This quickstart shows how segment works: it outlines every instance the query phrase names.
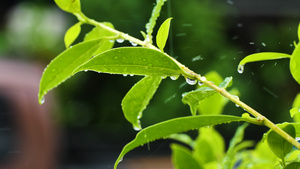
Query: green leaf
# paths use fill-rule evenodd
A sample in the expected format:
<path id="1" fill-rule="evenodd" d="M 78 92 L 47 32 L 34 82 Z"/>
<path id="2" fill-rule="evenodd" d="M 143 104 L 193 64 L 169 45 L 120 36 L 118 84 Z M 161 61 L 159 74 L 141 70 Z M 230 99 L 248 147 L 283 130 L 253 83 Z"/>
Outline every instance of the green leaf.
<path id="1" fill-rule="evenodd" d="M 244 133 L 245 129 L 248 125 L 248 123 L 244 123 L 244 124 L 238 127 L 234 136 L 231 140 L 229 146 L 229 147 L 225 156 L 222 163 L 223 169 L 230 169 L 234 166 L 235 158 L 236 151 L 235 151 L 238 144 L 241 143 L 244 137 Z"/>
<path id="2" fill-rule="evenodd" d="M 146 76 L 132 87 L 128 93 L 126 95 L 122 101 L 122 108 L 126 119 L 131 123 L 132 123 L 134 129 L 137 130 L 142 130 L 139 119 L 142 117 L 142 113 L 143 111 L 149 103 L 161 82 L 162 78 L 158 76 Z"/>
<path id="3" fill-rule="evenodd" d="M 300 167 L 300 162 L 293 162 L 289 164 L 284 167 L 284 169 L 299 169 Z"/>
<path id="4" fill-rule="evenodd" d="M 81 24 L 83 23 L 79 22 L 77 23 L 68 29 L 64 37 L 64 41 L 66 48 L 70 48 L 69 47 L 76 39 L 80 33 L 81 29 Z"/>
<path id="5" fill-rule="evenodd" d="M 59 7 L 63 10 L 70 13 L 80 13 L 81 11 L 81 9 L 80 0 L 54 0 L 55 2 L 58 6 Z"/>
<path id="6" fill-rule="evenodd" d="M 178 134 L 176 133 L 177 134 L 172 134 L 167 138 L 172 139 L 178 141 L 182 143 L 186 143 L 184 144 L 188 145 L 193 148 L 195 143 L 193 139 L 187 134 L 183 134 L 183 133 Z"/>
<path id="7" fill-rule="evenodd" d="M 117 160 L 114 167 L 116 169 L 118 164 L 122 159 L 124 155 L 133 149 L 137 147 L 158 139 L 166 138 L 172 134 L 184 132 L 190 130 L 197 129 L 201 127 L 215 125 L 223 123 L 227 123 L 241 121 L 246 120 L 243 118 L 235 116 L 223 115 L 202 115 L 200 116 L 192 116 L 186 117 L 176 118 L 153 125 L 146 128 L 142 130 L 137 134 L 135 139 L 129 143 L 124 147 Z"/>
<path id="8" fill-rule="evenodd" d="M 195 146 L 193 154 L 196 159 L 203 165 L 207 163 L 217 161 L 217 162 L 221 162 L 223 158 L 225 149 L 225 143 L 223 137 L 212 127 L 206 128 L 204 127 L 199 129 L 199 135 L 197 139 L 196 140 Z"/>
<path id="9" fill-rule="evenodd" d="M 298 44 L 294 50 L 291 57 L 290 62 L 290 71 L 293 77 L 298 83 L 299 85 L 300 83 L 300 45 Z"/>
<path id="10" fill-rule="evenodd" d="M 211 96 L 216 93 L 216 91 L 208 87 L 202 87 L 193 91 L 187 92 L 189 93 L 184 93 L 183 96 L 182 101 L 184 104 L 188 104 L 190 107 L 190 108 L 192 115 L 196 115 L 197 114 L 197 110 L 199 105 L 202 100 Z M 221 88 L 225 88 L 231 83 L 232 79 L 232 77 L 228 77 L 218 86 Z"/>
<path id="11" fill-rule="evenodd" d="M 152 36 L 153 30 L 156 24 L 156 21 L 160 14 L 161 9 L 164 4 L 164 2 L 167 0 L 157 0 L 156 6 L 154 7 L 150 18 L 148 23 L 147 23 L 145 27 L 146 27 L 146 31 L 149 39 L 149 41 L 152 45 Z"/>
<path id="12" fill-rule="evenodd" d="M 50 63 L 44 71 L 42 76 L 41 78 L 39 92 L 39 103 L 42 104 L 44 99 L 43 98 L 46 93 L 50 90 L 51 90 L 63 82 L 71 76 L 73 75 L 73 71 L 77 68 L 82 64 L 89 60 L 93 55 L 93 54 L 98 48 L 99 42 L 102 41 L 98 39 L 98 40 L 80 43 L 75 45 L 71 48 L 66 49 L 66 50 L 50 62 Z"/>
<path id="13" fill-rule="evenodd" d="M 299 112 L 300 108 L 300 93 L 298 93 L 295 98 L 292 105 L 292 109 L 290 110 L 290 114 L 292 118 L 294 118 L 295 123 L 296 122 L 300 122 L 300 110 Z"/>
<path id="14" fill-rule="evenodd" d="M 157 45 L 160 49 L 162 52 L 166 44 L 168 38 L 170 26 L 170 23 L 172 18 L 169 18 L 163 22 L 159 29 L 156 37 L 156 41 Z"/>
<path id="15" fill-rule="evenodd" d="M 99 45 L 99 49 L 96 51 L 94 55 L 97 55 L 112 48 L 114 44 L 114 41 L 110 40 L 109 41 L 109 37 L 113 37 L 115 34 L 107 30 L 100 27 L 94 27 L 90 32 L 85 35 L 84 41 L 89 41 L 99 39 L 101 38 L 102 39 Z M 107 22 L 103 22 L 103 24 L 111 28 L 115 28 L 114 27 L 111 23 Z"/>
<path id="16" fill-rule="evenodd" d="M 172 154 L 172 162 L 175 169 L 202 169 L 203 167 L 198 163 L 196 159 L 194 159 L 189 149 L 187 149 L 187 148 L 177 144 L 171 144 Z"/>
<path id="17" fill-rule="evenodd" d="M 177 76 L 184 73 L 184 72 L 177 63 L 177 62 L 163 53 L 153 49 L 138 47 L 124 47 L 120 48 L 116 48 L 102 53 L 98 55 L 77 69 L 76 72 L 86 70 L 90 70 L 98 72 L 106 73 L 119 74 L 131 74 L 140 75 L 159 76 L 163 77 L 168 76 Z"/>
<path id="18" fill-rule="evenodd" d="M 270 148 L 275 155 L 281 159 L 285 159 L 284 158 L 292 149 L 293 145 L 289 143 L 289 142 L 272 130 L 268 133 L 267 137 L 267 141 Z M 290 124 L 286 124 L 281 127 L 281 128 L 292 137 L 295 138 L 296 133 L 295 130 L 294 126 Z"/>
<path id="19" fill-rule="evenodd" d="M 247 63 L 252 62 L 262 61 L 269 60 L 279 59 L 286 58 L 291 58 L 291 55 L 283 53 L 267 52 L 261 52 L 263 53 L 258 53 L 249 55 L 240 61 L 238 68 L 238 72 L 241 73 L 242 73 L 244 69 L 244 65 Z"/>

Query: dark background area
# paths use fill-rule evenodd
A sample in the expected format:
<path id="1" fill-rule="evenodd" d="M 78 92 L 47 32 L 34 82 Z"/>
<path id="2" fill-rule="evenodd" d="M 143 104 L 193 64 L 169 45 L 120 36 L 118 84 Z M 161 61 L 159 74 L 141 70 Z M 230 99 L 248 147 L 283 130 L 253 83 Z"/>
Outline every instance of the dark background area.
<path id="1" fill-rule="evenodd" d="M 295 0 L 266 0 L 262 1 L 240 0 L 193 0 L 183 1 L 169 0 L 163 8 L 157 23 L 159 26 L 167 17 L 173 17 L 169 41 L 165 50 L 179 61 L 194 71 L 203 75 L 213 70 L 217 71 L 222 77 L 233 76 L 233 86 L 240 91 L 240 99 L 276 123 L 292 120 L 289 115 L 289 110 L 296 95 L 300 90 L 299 86 L 292 77 L 289 71 L 289 59 L 260 62 L 245 65 L 245 70 L 243 74 L 237 73 L 237 66 L 240 60 L 250 54 L 265 51 L 287 53 L 291 53 L 294 48 L 293 41 L 298 42 L 297 35 L 297 30 L 300 19 L 300 2 Z M 110 168 L 124 145 L 133 139 L 136 133 L 125 119 L 121 109 L 121 101 L 127 92 L 141 77 L 126 77 L 88 72 L 80 73 L 68 80 L 52 92 L 56 100 L 55 109 L 52 115 L 60 131 L 61 139 L 59 161 L 61 168 L 67 168 L 100 164 L 105 168 Z M 0 57 L 21 60 L 25 62 L 38 62 L 46 66 L 54 57 L 64 50 L 63 37 L 65 31 L 77 21 L 75 17 L 58 9 L 53 0 L 13 0 L 0 2 Z M 127 0 L 82 0 L 82 11 L 89 17 L 99 21 L 109 21 L 119 30 L 141 39 L 140 30 L 144 31 L 154 5 L 155 1 Z M 189 107 L 181 103 L 181 94 L 195 88 L 186 84 L 184 78 L 180 77 L 176 82 L 169 79 L 164 80 L 145 112 L 141 121 L 143 127 L 176 117 L 190 115 Z M 150 149 L 146 146 L 133 151 L 129 156 L 136 156 L 140 154 L 147 156 L 155 156 L 169 153 L 169 146 L 170 140 L 161 140 L 150 144 Z M 246 139 L 259 140 L 268 128 L 251 125 L 246 131 Z M 227 141 L 231 138 L 238 124 L 229 124 L 217 127 Z M 240 115 L 245 112 L 240 108 L 236 108 L 232 102 L 225 107 L 224 114 Z M 84 24 L 78 43 L 92 27 Z M 121 44 L 115 44 L 116 47 L 125 45 L 130 46 L 129 41 Z M 197 132 L 189 132 L 194 138 Z"/>

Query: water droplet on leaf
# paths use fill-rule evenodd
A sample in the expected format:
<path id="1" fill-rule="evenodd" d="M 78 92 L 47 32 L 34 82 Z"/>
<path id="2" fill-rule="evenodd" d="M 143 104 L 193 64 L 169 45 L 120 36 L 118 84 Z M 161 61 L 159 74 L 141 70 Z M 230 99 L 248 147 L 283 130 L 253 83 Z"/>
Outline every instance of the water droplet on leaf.
<path id="1" fill-rule="evenodd" d="M 200 81 L 198 83 L 199 86 L 202 86 L 204 83 Z"/>
<path id="2" fill-rule="evenodd" d="M 186 78 L 186 82 L 191 85 L 195 85 L 197 82 L 197 80 L 188 78 Z"/>
<path id="3" fill-rule="evenodd" d="M 89 70 L 84 70 L 84 72 L 87 72 Z"/>
<path id="4" fill-rule="evenodd" d="M 126 75 L 128 74 L 123 74 L 124 77 L 128 76 Z"/>
<path id="5" fill-rule="evenodd" d="M 244 65 L 239 65 L 237 70 L 239 74 L 240 72 L 240 74 L 243 73 L 244 69 Z"/>
<path id="6" fill-rule="evenodd" d="M 109 40 L 109 42 L 114 43 L 114 40 Z"/>
<path id="7" fill-rule="evenodd" d="M 44 95 L 40 101 L 40 104 L 43 104 L 45 101 Z"/>
<path id="8" fill-rule="evenodd" d="M 142 129 L 140 121 L 138 119 L 138 124 L 136 126 L 134 123 L 133 128 L 134 130 L 139 131 Z"/>

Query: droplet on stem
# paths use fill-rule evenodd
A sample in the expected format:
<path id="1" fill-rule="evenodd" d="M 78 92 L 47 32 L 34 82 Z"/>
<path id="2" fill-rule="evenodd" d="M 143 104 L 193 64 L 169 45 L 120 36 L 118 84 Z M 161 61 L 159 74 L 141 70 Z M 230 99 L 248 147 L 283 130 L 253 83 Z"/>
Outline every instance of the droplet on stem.
<path id="1" fill-rule="evenodd" d="M 195 85 L 197 82 L 197 80 L 188 78 L 186 78 L 186 82 L 190 85 Z"/>
<path id="2" fill-rule="evenodd" d="M 115 40 L 119 43 L 123 43 L 125 41 L 123 40 L 125 39 L 119 38 Z"/>
<path id="3" fill-rule="evenodd" d="M 244 70 L 244 65 L 239 65 L 237 70 L 238 72 L 238 73 L 242 74 Z"/>
<path id="4" fill-rule="evenodd" d="M 130 41 L 131 45 L 133 46 L 137 46 L 137 43 Z"/>
<path id="5" fill-rule="evenodd" d="M 173 75 L 175 76 L 170 76 L 170 79 L 175 80 L 177 80 L 179 76 L 180 75 Z"/>

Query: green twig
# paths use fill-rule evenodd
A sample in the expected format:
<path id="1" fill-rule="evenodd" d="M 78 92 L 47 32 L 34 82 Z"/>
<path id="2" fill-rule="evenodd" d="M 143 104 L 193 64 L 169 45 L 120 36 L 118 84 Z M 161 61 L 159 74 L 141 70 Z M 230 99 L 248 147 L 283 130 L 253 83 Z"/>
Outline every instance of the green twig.
<path id="1" fill-rule="evenodd" d="M 236 97 L 227 92 L 224 88 L 220 88 L 213 83 L 209 81 L 207 81 L 205 77 L 198 74 L 197 74 L 182 64 L 172 57 L 168 55 L 171 59 L 179 65 L 183 71 L 184 71 L 183 76 L 200 81 L 205 84 L 219 93 L 223 96 L 227 98 L 240 107 L 251 114 L 256 118 L 256 122 L 254 119 L 248 119 L 249 124 L 250 123 L 264 125 L 268 127 L 284 138 L 289 142 L 299 149 L 300 149 L 300 144 L 296 140 L 281 129 L 264 116 L 243 102 L 241 101 Z M 118 38 L 126 39 L 127 40 L 133 42 L 142 46 L 145 47 L 160 51 L 159 49 L 150 43 L 146 41 L 142 41 L 125 33 L 122 32 L 107 26 L 101 23 L 87 17 L 82 13 L 78 13 L 74 15 L 77 16 L 78 20 L 82 22 L 83 23 L 89 24 L 100 27 L 115 34 Z"/>

